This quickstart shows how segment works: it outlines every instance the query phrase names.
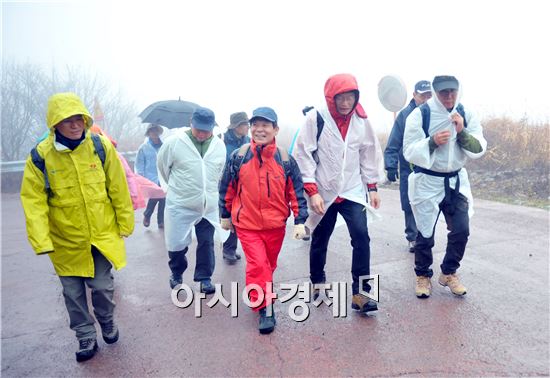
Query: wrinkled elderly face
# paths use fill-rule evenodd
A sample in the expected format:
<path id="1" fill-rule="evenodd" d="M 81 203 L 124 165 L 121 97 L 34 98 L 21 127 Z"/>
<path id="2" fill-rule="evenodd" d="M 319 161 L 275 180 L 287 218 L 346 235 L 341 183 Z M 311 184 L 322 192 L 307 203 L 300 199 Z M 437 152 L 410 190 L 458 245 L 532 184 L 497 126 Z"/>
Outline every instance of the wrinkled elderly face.
<path id="1" fill-rule="evenodd" d="M 77 140 L 81 138 L 85 128 L 85 123 L 84 119 L 82 115 L 74 115 L 63 120 L 55 126 L 55 129 L 59 131 L 60 134 L 69 139 L 73 140 Z"/>
<path id="2" fill-rule="evenodd" d="M 279 129 L 279 128 L 274 126 L 273 122 L 267 120 L 262 118 L 256 118 L 251 125 L 251 134 L 253 139 L 256 144 L 261 145 L 265 145 L 271 143 L 277 134 Z"/>
<path id="3" fill-rule="evenodd" d="M 249 128 L 249 124 L 247 123 L 242 123 L 234 129 L 235 134 L 239 136 L 240 137 L 246 136 L 248 134 Z"/>
<path id="4" fill-rule="evenodd" d="M 349 92 L 346 92 L 337 94 L 334 99 L 338 113 L 344 115 L 348 115 L 352 111 L 354 106 L 356 102 L 356 94 L 353 90 Z"/>
<path id="5" fill-rule="evenodd" d="M 213 135 L 213 132 L 211 131 L 206 131 L 191 127 L 191 131 L 193 136 L 201 143 L 205 141 Z"/>
<path id="6" fill-rule="evenodd" d="M 417 106 L 419 106 L 423 104 L 432 97 L 432 93 L 430 90 L 429 92 L 419 93 L 415 92 L 413 93 L 413 97 Z"/>
<path id="7" fill-rule="evenodd" d="M 438 99 L 446 109 L 452 109 L 454 106 L 456 102 L 458 91 L 455 89 L 445 89 L 435 93 L 436 94 Z"/>

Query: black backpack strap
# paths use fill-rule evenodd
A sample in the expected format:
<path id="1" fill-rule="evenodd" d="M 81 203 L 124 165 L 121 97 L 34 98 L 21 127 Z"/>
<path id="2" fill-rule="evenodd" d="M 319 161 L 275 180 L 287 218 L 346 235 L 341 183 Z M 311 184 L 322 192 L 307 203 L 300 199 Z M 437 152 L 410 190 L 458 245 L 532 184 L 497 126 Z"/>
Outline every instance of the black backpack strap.
<path id="1" fill-rule="evenodd" d="M 93 142 L 96 154 L 97 154 L 101 161 L 102 165 L 103 167 L 106 159 L 106 155 L 104 147 L 99 136 L 100 135 L 94 134 L 96 133 L 91 133 L 91 138 Z"/>
<path id="2" fill-rule="evenodd" d="M 420 106 L 420 109 L 422 117 L 422 127 L 426 137 L 430 136 L 429 135 L 429 130 L 431 111 L 429 106 L 426 102 Z"/>
<path id="3" fill-rule="evenodd" d="M 45 160 L 40 155 L 37 150 L 36 146 L 31 150 L 30 154 L 31 156 L 31 160 L 36 167 L 43 173 L 44 179 L 45 192 L 47 193 L 48 197 L 52 197 L 53 193 L 51 189 L 48 177 L 45 164 Z"/>
<path id="4" fill-rule="evenodd" d="M 461 115 L 464 121 L 464 128 L 466 128 L 467 127 L 467 123 L 466 119 L 464 106 L 460 103 L 459 103 L 456 108 L 457 112 Z"/>
<path id="5" fill-rule="evenodd" d="M 318 142 L 321 135 L 322 131 L 324 127 L 324 120 L 320 113 L 317 110 L 317 130 L 316 141 Z"/>
<path id="6" fill-rule="evenodd" d="M 237 150 L 236 155 L 236 159 L 233 159 L 232 170 L 231 174 L 235 181 L 238 181 L 238 177 L 240 170 L 241 167 L 248 152 L 250 148 L 250 143 L 245 143 Z"/>
<path id="7" fill-rule="evenodd" d="M 318 144 L 320 137 L 324 127 L 324 120 L 320 113 L 317 110 L 317 126 L 316 143 Z M 316 164 L 319 164 L 318 152 L 318 148 L 313 151 L 312 152 L 312 156 Z"/>

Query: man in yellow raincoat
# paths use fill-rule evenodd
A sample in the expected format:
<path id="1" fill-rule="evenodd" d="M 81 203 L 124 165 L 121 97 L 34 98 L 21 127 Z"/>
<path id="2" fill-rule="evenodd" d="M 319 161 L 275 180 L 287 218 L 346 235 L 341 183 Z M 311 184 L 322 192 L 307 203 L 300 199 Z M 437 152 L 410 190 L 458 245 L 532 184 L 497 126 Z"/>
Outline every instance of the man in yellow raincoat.
<path id="1" fill-rule="evenodd" d="M 86 284 L 91 290 L 91 297 L 95 316 L 100 324 L 104 341 L 109 344 L 118 341 L 119 333 L 113 317 L 115 304 L 113 300 L 114 285 L 111 268 L 120 269 L 126 265 L 124 239 L 134 231 L 134 214 L 124 171 L 111 142 L 103 136 L 99 136 L 104 154 L 99 154 L 89 131 L 92 124 L 92 118 L 80 99 L 74 93 L 58 93 L 49 98 L 47 113 L 47 124 L 50 130 L 49 137 L 39 143 L 26 161 L 21 191 L 21 198 L 25 214 L 29 241 L 37 254 L 48 254 L 62 283 L 64 297 L 70 320 L 70 328 L 74 330 L 79 343 L 79 349 L 76 353 L 76 361 L 84 361 L 93 357 L 97 349 L 96 330 L 93 318 L 89 312 L 86 297 Z M 36 152 L 44 164 L 43 169 L 38 166 Z"/>

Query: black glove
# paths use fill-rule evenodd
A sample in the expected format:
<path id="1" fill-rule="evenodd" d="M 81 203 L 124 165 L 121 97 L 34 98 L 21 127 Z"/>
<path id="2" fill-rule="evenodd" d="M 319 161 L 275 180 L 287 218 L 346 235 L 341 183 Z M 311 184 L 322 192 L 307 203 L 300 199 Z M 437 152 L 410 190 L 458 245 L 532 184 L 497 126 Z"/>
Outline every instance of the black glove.
<path id="1" fill-rule="evenodd" d="M 390 182 L 395 182 L 399 177 L 397 169 L 389 168 L 387 170 L 387 177 Z"/>

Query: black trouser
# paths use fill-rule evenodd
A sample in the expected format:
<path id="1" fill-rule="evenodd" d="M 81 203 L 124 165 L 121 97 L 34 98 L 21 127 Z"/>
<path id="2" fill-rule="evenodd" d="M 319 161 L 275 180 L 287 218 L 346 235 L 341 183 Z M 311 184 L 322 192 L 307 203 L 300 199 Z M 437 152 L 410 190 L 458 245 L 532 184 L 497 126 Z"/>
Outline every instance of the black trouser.
<path id="1" fill-rule="evenodd" d="M 408 178 L 411 172 L 410 169 L 400 169 L 400 195 L 401 207 L 404 213 L 405 219 L 405 232 L 407 241 L 415 241 L 418 233 L 416 223 L 412 211 L 409 200 L 408 193 Z"/>
<path id="2" fill-rule="evenodd" d="M 165 198 L 152 198 L 148 200 L 147 206 L 144 212 L 144 217 L 149 218 L 150 218 L 154 211 L 156 205 L 158 202 L 157 219 L 157 224 L 164 224 L 164 220 Z"/>
<path id="3" fill-rule="evenodd" d="M 196 263 L 194 274 L 194 281 L 199 282 L 205 280 L 210 279 L 213 273 L 215 267 L 214 244 L 213 240 L 215 228 L 204 217 L 199 223 L 195 225 L 195 230 L 197 238 Z M 169 257 L 169 266 L 173 275 L 176 277 L 180 277 L 187 268 L 188 264 L 186 254 L 189 251 L 187 247 L 180 251 L 168 251 Z"/>
<path id="4" fill-rule="evenodd" d="M 326 277 L 324 269 L 326 262 L 327 249 L 330 237 L 334 229 L 338 213 L 342 215 L 347 225 L 351 239 L 352 253 L 352 265 L 351 270 L 353 282 L 352 283 L 352 293 L 356 295 L 359 291 L 359 276 L 370 275 L 370 239 L 368 233 L 366 213 L 366 208 L 360 204 L 349 200 L 345 200 L 339 204 L 333 203 L 327 210 L 321 221 L 313 231 L 310 249 L 310 277 L 313 284 L 326 282 Z M 365 279 L 363 282 L 363 290 L 370 291 L 370 286 Z"/>
<path id="5" fill-rule="evenodd" d="M 451 198 L 451 203 L 442 202 L 439 206 L 440 210 L 444 214 L 449 232 L 447 236 L 448 240 L 444 259 L 440 267 L 443 274 L 454 274 L 459 267 L 464 254 L 469 235 L 468 199 L 462 194 L 455 195 L 453 191 Z M 431 238 L 426 238 L 419 232 L 416 240 L 415 255 L 415 271 L 417 276 L 433 277 L 433 272 L 430 267 L 433 261 L 432 249 L 434 245 L 435 225 Z"/>
<path id="6" fill-rule="evenodd" d="M 230 236 L 228 238 L 223 244 L 223 252 L 230 255 L 235 255 L 236 253 L 238 238 L 236 232 L 230 232 Z"/>

